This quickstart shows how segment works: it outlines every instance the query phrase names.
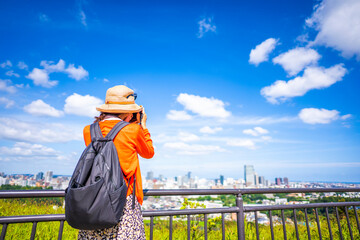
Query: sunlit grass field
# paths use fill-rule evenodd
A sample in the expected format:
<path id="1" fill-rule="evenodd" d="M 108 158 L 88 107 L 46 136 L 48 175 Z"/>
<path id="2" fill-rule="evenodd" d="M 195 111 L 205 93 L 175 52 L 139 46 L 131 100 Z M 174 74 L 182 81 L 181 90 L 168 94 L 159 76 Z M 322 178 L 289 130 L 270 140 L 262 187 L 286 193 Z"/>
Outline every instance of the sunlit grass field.
<path id="1" fill-rule="evenodd" d="M 0 200 L 0 216 L 30 215 L 53 214 L 64 214 L 64 209 L 59 199 L 33 200 L 35 199 L 9 199 Z M 60 223 L 58 222 L 38 222 L 35 239 L 57 239 Z M 6 239 L 29 239 L 31 234 L 32 223 L 24 224 L 9 224 L 7 230 Z M 169 239 L 169 221 L 165 219 L 154 218 L 154 228 L 153 233 L 154 239 Z M 173 221 L 173 239 L 187 239 L 187 222 L 176 216 Z M 221 222 L 220 218 L 208 219 L 208 239 L 222 239 Z M 204 224 L 202 220 L 202 216 L 199 216 L 191 222 L 191 239 L 204 239 Z M 237 239 L 237 234 L 236 221 L 225 221 L 225 239 Z M 316 223 L 314 214 L 309 214 L 311 239 L 319 239 L 318 228 Z M 72 228 L 65 222 L 63 234 L 63 239 L 76 239 L 78 230 Z M 245 229 L 246 239 L 256 239 L 256 230 L 254 222 L 246 222 Z M 358 232 L 354 211 L 349 211 L 350 218 L 350 222 L 354 239 L 360 239 L 359 230 Z M 270 226 L 259 224 L 260 239 L 271 239 Z M 320 224 L 322 237 L 324 239 L 330 239 L 327 223 L 325 217 L 321 216 Z M 351 239 L 347 224 L 346 218 L 341 216 L 341 227 L 344 239 Z M 283 225 L 274 222 L 274 233 L 275 239 L 283 239 Z M 334 239 L 340 239 L 337 222 L 333 215 L 331 215 L 331 226 Z M 290 223 L 286 225 L 286 233 L 288 239 L 296 239 L 295 230 L 295 226 Z M 300 239 L 307 239 L 307 231 L 305 225 L 299 223 L 298 230 L 299 228 Z M 147 239 L 150 239 L 150 221 L 146 217 L 144 221 Z M 280 211 L 273 211 L 273 215 L 280 215 Z M 299 214 L 298 221 L 301 222 L 301 214 Z M 292 217 L 286 215 L 286 219 Z"/>

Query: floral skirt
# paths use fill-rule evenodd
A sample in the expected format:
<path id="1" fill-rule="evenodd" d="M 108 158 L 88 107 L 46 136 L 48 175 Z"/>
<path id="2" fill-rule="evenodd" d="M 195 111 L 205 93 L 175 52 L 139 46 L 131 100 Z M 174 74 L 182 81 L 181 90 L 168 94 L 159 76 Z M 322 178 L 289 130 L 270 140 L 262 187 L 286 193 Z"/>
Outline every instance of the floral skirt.
<path id="1" fill-rule="evenodd" d="M 132 209 L 132 194 L 126 198 L 126 204 L 124 208 L 124 212 L 121 218 L 119 223 L 113 227 L 109 228 L 94 230 L 79 230 L 78 240 L 134 240 L 132 239 L 141 240 L 145 240 L 145 235 L 143 219 L 140 205 L 135 198 L 135 209 Z"/>

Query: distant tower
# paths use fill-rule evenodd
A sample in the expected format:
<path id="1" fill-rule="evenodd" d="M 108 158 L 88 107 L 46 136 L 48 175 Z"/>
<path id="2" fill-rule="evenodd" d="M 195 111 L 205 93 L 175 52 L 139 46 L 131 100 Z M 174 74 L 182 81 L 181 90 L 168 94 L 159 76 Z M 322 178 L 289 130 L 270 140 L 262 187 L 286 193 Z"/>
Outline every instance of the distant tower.
<path id="1" fill-rule="evenodd" d="M 45 175 L 45 182 L 51 182 L 51 181 L 53 177 L 53 172 L 51 171 L 47 171 Z"/>
<path id="2" fill-rule="evenodd" d="M 146 180 L 153 180 L 154 177 L 152 176 L 154 175 L 152 171 L 148 171 L 150 172 L 147 172 Z"/>
<path id="3" fill-rule="evenodd" d="M 40 172 L 36 174 L 36 181 L 42 180 L 44 176 L 44 173 L 42 172 Z"/>
<path id="4" fill-rule="evenodd" d="M 187 174 L 187 178 L 190 179 L 191 177 L 191 172 L 188 172 Z"/>
<path id="5" fill-rule="evenodd" d="M 254 169 L 253 165 L 244 165 L 244 178 L 247 186 L 254 185 L 255 181 L 255 178 Z"/>
<path id="6" fill-rule="evenodd" d="M 280 178 L 275 178 L 275 184 L 277 185 L 281 185 L 281 183 L 282 179 Z"/>
<path id="7" fill-rule="evenodd" d="M 287 185 L 289 184 L 289 181 L 287 177 L 284 177 L 284 184 Z"/>
<path id="8" fill-rule="evenodd" d="M 259 176 L 259 184 L 265 186 L 265 181 L 264 176 Z"/>
<path id="9" fill-rule="evenodd" d="M 220 175 L 220 181 L 221 185 L 224 185 L 224 176 L 222 175 Z"/>
<path id="10" fill-rule="evenodd" d="M 257 186 L 259 185 L 259 177 L 257 173 L 255 171 L 254 176 L 254 185 Z"/>

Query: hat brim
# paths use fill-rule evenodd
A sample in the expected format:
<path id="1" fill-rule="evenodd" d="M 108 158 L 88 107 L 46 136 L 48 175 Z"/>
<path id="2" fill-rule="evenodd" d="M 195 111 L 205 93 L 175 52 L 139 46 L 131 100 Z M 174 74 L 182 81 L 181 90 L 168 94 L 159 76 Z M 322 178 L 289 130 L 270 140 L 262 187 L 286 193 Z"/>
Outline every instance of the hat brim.
<path id="1" fill-rule="evenodd" d="M 104 104 L 99 107 L 96 107 L 96 110 L 101 112 L 112 113 L 132 113 L 139 112 L 143 109 L 140 106 L 134 103 L 135 104 Z"/>

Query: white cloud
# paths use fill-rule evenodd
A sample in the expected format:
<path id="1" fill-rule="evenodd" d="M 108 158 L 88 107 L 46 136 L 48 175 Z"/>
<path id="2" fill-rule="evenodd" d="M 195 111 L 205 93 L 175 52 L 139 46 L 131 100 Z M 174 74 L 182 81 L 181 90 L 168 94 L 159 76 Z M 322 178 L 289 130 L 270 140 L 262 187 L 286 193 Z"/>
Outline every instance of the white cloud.
<path id="1" fill-rule="evenodd" d="M 57 155 L 57 151 L 53 149 L 40 144 L 34 144 L 23 142 L 16 142 L 11 148 L 7 147 L 0 147 L 0 153 L 1 155 L 22 156 L 52 156 Z"/>
<path id="2" fill-rule="evenodd" d="M 13 77 L 12 76 L 19 78 L 20 76 L 20 75 L 16 73 L 12 70 L 8 71 L 5 73 L 7 76 Z"/>
<path id="3" fill-rule="evenodd" d="M 58 81 L 50 81 L 49 78 L 48 72 L 42 69 L 34 68 L 26 77 L 32 80 L 34 80 L 33 81 L 35 85 L 44 87 L 49 88 L 56 86 L 58 83 Z"/>
<path id="4" fill-rule="evenodd" d="M 49 88 L 56 86 L 58 83 L 58 81 L 50 81 L 49 78 L 49 74 L 55 72 L 59 72 L 68 74 L 69 77 L 74 79 L 76 80 L 80 80 L 87 77 L 89 75 L 87 71 L 81 66 L 80 66 L 76 68 L 73 64 L 69 64 L 67 68 L 64 68 L 66 64 L 64 60 L 60 59 L 58 63 L 55 64 L 53 61 L 48 61 L 44 60 L 40 62 L 40 66 L 41 66 L 45 69 L 41 69 L 35 68 L 26 77 L 33 80 L 35 85 L 37 85 Z"/>
<path id="5" fill-rule="evenodd" d="M 59 117 L 63 115 L 63 112 L 59 110 L 58 110 L 46 103 L 39 99 L 39 100 L 34 101 L 28 105 L 25 106 L 24 109 L 27 112 L 33 115 L 44 116 Z"/>
<path id="6" fill-rule="evenodd" d="M 297 120 L 297 118 L 295 117 L 287 117 L 289 116 L 283 117 L 276 117 L 271 116 L 267 117 L 257 116 L 250 117 L 252 116 L 248 117 L 235 118 L 232 121 L 233 124 L 242 125 L 257 125 L 274 124 L 292 122 Z"/>
<path id="7" fill-rule="evenodd" d="M 353 116 L 351 114 L 347 114 L 340 117 L 343 121 L 344 120 L 351 118 Z"/>
<path id="8" fill-rule="evenodd" d="M 184 142 L 189 142 L 196 141 L 200 140 L 199 136 L 196 135 L 191 133 L 185 132 L 179 132 L 178 136 L 179 140 L 183 141 Z"/>
<path id="9" fill-rule="evenodd" d="M 4 104 L 5 106 L 5 108 L 9 108 L 13 106 L 15 103 L 14 101 L 4 97 L 0 97 L 0 104 Z"/>
<path id="10" fill-rule="evenodd" d="M 12 67 L 12 65 L 11 61 L 8 60 L 0 64 L 0 67 L 3 68 Z"/>
<path id="11" fill-rule="evenodd" d="M 272 140 L 272 137 L 268 136 L 261 136 L 261 140 L 266 141 L 264 142 Z"/>
<path id="12" fill-rule="evenodd" d="M 180 131 L 175 134 L 169 134 L 161 133 L 153 136 L 154 142 L 158 143 L 175 142 L 192 142 L 201 140 L 199 136 L 195 134 L 189 132 L 181 131 Z"/>
<path id="13" fill-rule="evenodd" d="M 69 76 L 69 77 L 74 79 L 78 81 L 84 78 L 88 77 L 89 73 L 81 66 L 80 65 L 77 69 L 74 65 L 75 64 L 69 64 L 69 65 L 65 70 L 65 71 Z"/>
<path id="14" fill-rule="evenodd" d="M 249 63 L 253 64 L 257 66 L 260 63 L 268 60 L 268 57 L 270 53 L 274 50 L 279 40 L 274 38 L 269 38 L 260 44 L 255 47 L 255 49 L 252 49 L 250 53 Z"/>
<path id="15" fill-rule="evenodd" d="M 318 31 L 318 33 L 313 43 L 317 45 L 322 45 L 333 48 L 341 52 L 344 57 L 351 57 L 355 55 L 359 61 L 360 59 L 360 26 L 359 28 L 360 20 L 360 1 L 356 0 L 343 0 L 339 1 L 335 0 L 323 0 L 316 8 L 312 16 L 306 20 L 306 24 Z"/>
<path id="16" fill-rule="evenodd" d="M 49 21 L 49 17 L 45 14 L 39 14 L 39 20 L 42 22 L 48 22 Z"/>
<path id="17" fill-rule="evenodd" d="M 304 70 L 303 76 L 299 76 L 287 82 L 282 80 L 278 80 L 270 86 L 265 87 L 261 89 L 261 93 L 269 102 L 274 104 L 279 102 L 279 100 L 284 101 L 292 97 L 302 96 L 312 89 L 320 89 L 328 87 L 332 85 L 338 81 L 341 81 L 343 77 L 348 71 L 343 67 L 343 64 L 338 64 L 329 68 L 317 67 L 309 67 Z"/>
<path id="18" fill-rule="evenodd" d="M 86 17 L 86 16 L 83 10 L 80 10 L 79 15 L 80 20 L 81 24 L 85 26 L 86 27 L 87 26 Z"/>
<path id="19" fill-rule="evenodd" d="M 243 130 L 243 133 L 248 135 L 257 136 L 267 134 L 269 133 L 269 131 L 263 128 L 259 127 L 255 127 L 252 129 L 247 129 Z"/>
<path id="20" fill-rule="evenodd" d="M 27 64 L 24 64 L 26 63 L 21 61 L 17 63 L 19 64 L 17 65 L 19 69 L 23 69 L 27 70 L 28 68 Z"/>
<path id="21" fill-rule="evenodd" d="M 204 18 L 198 22 L 199 26 L 198 38 L 202 38 L 203 37 L 205 33 L 210 32 L 216 32 L 216 26 L 211 23 L 212 21 L 212 19 L 210 18 Z"/>
<path id="22" fill-rule="evenodd" d="M 223 118 L 223 119 L 228 117 L 232 114 L 230 112 L 225 110 L 225 103 L 220 100 L 213 98 L 214 97 L 209 98 L 192 95 L 184 93 L 182 93 L 177 97 L 177 101 L 185 107 L 185 109 L 190 111 L 203 117 L 212 117 Z"/>
<path id="23" fill-rule="evenodd" d="M 279 64 L 283 67 L 285 71 L 287 71 L 290 76 L 294 76 L 295 75 L 304 69 L 306 66 L 311 65 L 316 65 L 318 61 L 321 57 L 322 56 L 315 51 L 315 50 L 307 48 L 299 47 L 292 49 L 276 57 L 272 60 L 274 64 Z"/>
<path id="24" fill-rule="evenodd" d="M 254 150 L 255 148 L 256 150 L 255 142 L 253 140 L 247 139 L 234 139 L 229 141 L 228 140 L 227 145 L 232 146 L 238 147 L 242 147 Z"/>
<path id="25" fill-rule="evenodd" d="M 110 82 L 109 81 L 107 78 L 105 78 L 102 80 L 106 83 Z"/>
<path id="26" fill-rule="evenodd" d="M 13 83 L 9 80 L 4 80 L 0 79 L 0 91 L 4 91 L 10 93 L 14 93 L 16 92 L 16 88 L 14 86 L 8 85 Z"/>
<path id="27" fill-rule="evenodd" d="M 16 142 L 13 146 L 9 147 L 0 147 L 0 155 L 4 157 L 2 160 L 0 157 L 0 161 L 9 161 L 13 162 L 15 161 L 20 162 L 23 164 L 28 164 L 29 162 L 36 165 L 41 165 L 56 166 L 53 164 L 58 164 L 62 165 L 71 163 L 74 164 L 78 155 L 77 153 L 73 152 L 68 154 L 64 154 L 52 148 L 39 144 L 34 144 L 23 142 Z"/>
<path id="28" fill-rule="evenodd" d="M 83 116 L 93 117 L 98 115 L 99 113 L 96 109 L 96 107 L 102 105 L 103 101 L 100 99 L 93 96 L 87 95 L 83 96 L 76 93 L 73 93 L 72 95 L 66 98 L 65 103 L 64 109 L 65 113 Z"/>
<path id="29" fill-rule="evenodd" d="M 178 150 L 177 154 L 182 155 L 205 155 L 210 154 L 216 152 L 225 152 L 225 149 L 215 145 L 207 145 L 195 144 L 191 145 L 186 143 L 180 142 L 171 142 L 169 143 L 165 143 L 163 147 L 172 150 Z"/>
<path id="30" fill-rule="evenodd" d="M 67 73 L 69 77 L 74 79 L 76 80 L 80 80 L 87 77 L 88 76 L 88 72 L 81 66 L 80 65 L 77 69 L 74 65 L 75 64 L 69 64 L 67 68 L 65 68 L 65 64 L 66 65 L 64 60 L 60 59 L 58 63 L 56 64 L 53 63 L 53 61 L 41 61 L 40 65 L 44 67 L 45 70 L 49 73 L 56 72 L 60 72 Z"/>
<path id="31" fill-rule="evenodd" d="M 192 116 L 190 115 L 185 111 L 170 110 L 168 114 L 166 115 L 167 119 L 171 120 L 182 121 L 187 120 L 191 120 L 192 118 Z"/>
<path id="32" fill-rule="evenodd" d="M 53 61 L 48 61 L 44 60 L 40 62 L 40 66 L 44 67 L 44 69 L 48 72 L 46 73 L 59 72 L 63 72 L 65 69 L 65 61 L 61 59 L 60 59 L 58 63 L 56 64 L 55 65 Z"/>
<path id="33" fill-rule="evenodd" d="M 199 131 L 202 133 L 209 134 L 215 134 L 215 133 L 223 130 L 223 128 L 221 127 L 216 127 L 212 128 L 208 126 L 206 126 L 202 127 Z"/>
<path id="34" fill-rule="evenodd" d="M 316 109 L 318 108 L 303 108 L 299 113 L 299 118 L 304 122 L 310 124 L 326 124 L 331 122 L 340 118 L 338 110 Z"/>
<path id="35" fill-rule="evenodd" d="M 0 118 L 0 129 L 3 129 L 0 132 L 0 138 L 10 140 L 30 142 L 40 143 L 41 142 L 68 142 L 74 140 L 82 140 L 82 127 L 78 127 L 73 125 L 66 125 L 55 123 L 34 122 L 30 122 L 20 121 L 13 118 Z"/>

